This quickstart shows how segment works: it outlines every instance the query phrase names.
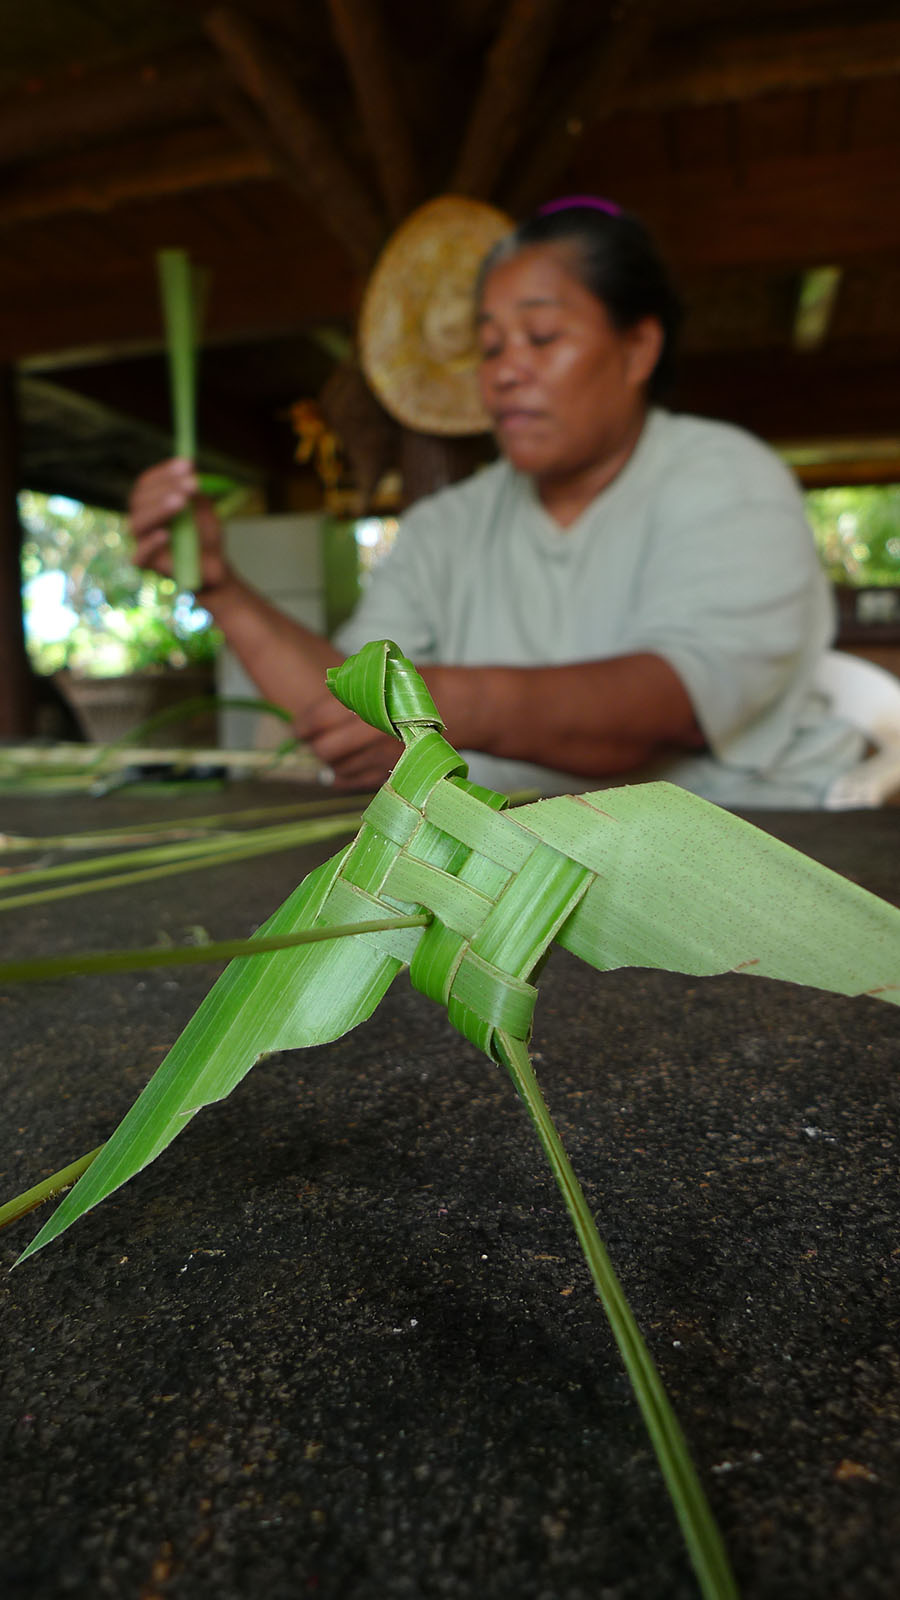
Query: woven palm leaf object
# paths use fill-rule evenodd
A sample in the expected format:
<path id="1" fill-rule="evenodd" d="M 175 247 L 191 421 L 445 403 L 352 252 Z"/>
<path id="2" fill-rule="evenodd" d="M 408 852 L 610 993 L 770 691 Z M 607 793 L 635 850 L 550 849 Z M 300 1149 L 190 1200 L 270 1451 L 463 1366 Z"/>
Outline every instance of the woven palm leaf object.
<path id="1" fill-rule="evenodd" d="M 667 783 L 651 783 L 550 798 L 509 811 L 506 797 L 467 781 L 465 762 L 443 736 L 441 719 L 421 676 L 393 642 L 376 640 L 327 674 L 331 691 L 370 724 L 401 739 L 405 748 L 388 781 L 365 810 L 359 834 L 343 851 L 313 871 L 258 932 L 261 937 L 356 923 L 419 910 L 430 915 L 429 925 L 360 935 L 234 961 L 223 974 L 99 1157 L 25 1253 L 35 1251 L 156 1157 L 204 1104 L 226 1097 L 263 1053 L 329 1042 L 367 1019 L 404 965 L 416 987 L 447 1009 L 451 1022 L 490 1057 L 509 1066 L 511 1051 L 524 1060 L 537 993 L 533 979 L 553 941 L 603 971 L 631 964 L 703 975 L 735 970 L 900 1004 L 900 910 L 722 809 Z"/>
<path id="2" fill-rule="evenodd" d="M 441 720 L 421 676 L 393 643 L 379 640 L 327 673 L 332 692 L 373 726 L 402 739 L 404 750 L 388 781 L 370 803 L 355 841 L 309 876 L 258 933 L 262 938 L 369 923 L 404 914 L 425 913 L 425 924 L 370 931 L 237 959 L 227 968 L 125 1119 L 24 1254 L 31 1255 L 161 1153 L 203 1105 L 226 1096 L 263 1053 L 328 1042 L 368 1018 L 404 965 L 418 989 L 443 1006 L 460 1032 L 508 1070 L 530 1114 L 569 1213 L 651 1437 L 705 1600 L 737 1600 L 733 1575 L 681 1431 L 541 1095 L 526 1047 L 537 994 L 534 977 L 554 940 L 600 969 L 642 964 L 700 975 L 732 969 L 900 1003 L 900 911 L 728 813 L 668 784 L 650 784 L 547 799 L 509 812 L 505 797 L 468 782 L 465 763 L 443 736 Z"/>
<path id="3" fill-rule="evenodd" d="M 868 991 L 900 1004 L 900 912 L 740 820 L 674 785 L 651 784 L 552 798 L 505 813 L 506 798 L 467 782 L 463 762 L 439 731 L 443 727 L 421 678 L 395 647 L 380 641 L 328 674 L 331 691 L 375 726 L 400 735 L 407 746 L 390 779 L 366 811 L 363 830 L 349 850 L 327 906 L 334 919 L 350 921 L 398 910 L 428 909 L 435 919 L 427 930 L 410 929 L 392 953 L 409 959 L 412 984 L 446 1007 L 456 1028 L 491 1056 L 502 1059 L 498 1033 L 527 1040 L 537 991 L 528 981 L 554 940 L 597 967 L 655 966 L 702 975 L 733 968 L 853 994 Z M 847 963 L 846 938 L 838 935 L 851 905 L 866 926 L 855 969 Z M 773 875 L 781 880 L 777 910 L 771 898 Z"/>

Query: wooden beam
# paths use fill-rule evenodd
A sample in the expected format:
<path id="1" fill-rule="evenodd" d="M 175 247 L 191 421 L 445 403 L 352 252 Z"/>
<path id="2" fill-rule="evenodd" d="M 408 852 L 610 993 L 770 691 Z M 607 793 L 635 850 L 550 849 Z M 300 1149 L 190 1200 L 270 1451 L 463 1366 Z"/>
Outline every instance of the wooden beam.
<path id="1" fill-rule="evenodd" d="M 848 265 L 855 261 L 896 259 L 900 254 L 900 182 L 896 150 L 861 150 L 808 158 L 793 156 L 748 166 L 739 184 L 720 169 L 674 174 L 667 170 L 630 172 L 613 136 L 586 145 L 566 181 L 575 190 L 607 189 L 646 218 L 677 273 L 754 266 L 800 270 L 828 261 Z M 0 360 L 18 359 L 94 345 L 119 346 L 159 337 L 158 306 L 150 259 L 108 257 L 99 238 L 93 255 L 82 249 L 69 260 L 69 222 L 62 220 L 12 234 L 36 263 L 66 258 L 65 272 L 56 264 L 50 278 L 7 266 L 0 250 Z M 301 329 L 314 322 L 352 318 L 362 281 L 328 231 L 318 230 L 315 250 L 304 247 L 317 223 L 297 202 L 296 212 L 280 204 L 266 250 L 236 251 L 226 236 L 207 262 L 214 274 L 207 327 L 209 339 L 246 337 Z M 276 186 L 258 182 L 244 188 L 263 211 L 281 192 Z M 198 252 L 214 234 L 216 212 L 186 243 Z M 153 236 L 149 217 L 140 223 L 149 253 Z M 123 209 L 124 236 L 130 237 L 130 215 Z"/>
<path id="2" fill-rule="evenodd" d="M 306 186 L 298 181 L 294 164 L 289 158 L 283 146 L 249 100 L 234 84 L 230 84 L 215 100 L 214 108 L 225 125 L 251 150 L 264 157 L 273 176 L 279 178 L 291 188 L 309 198 Z"/>
<path id="3" fill-rule="evenodd" d="M 377 0 L 329 0 L 333 27 L 353 84 L 361 119 L 373 157 L 391 223 L 399 223 L 424 195 L 422 177 L 398 99 L 389 46 Z"/>
<path id="4" fill-rule="evenodd" d="M 350 319 L 362 286 L 343 253 L 327 236 L 316 251 L 303 251 L 303 218 L 297 226 L 271 244 L 269 258 L 236 250 L 207 261 L 213 278 L 204 330 L 205 342 L 244 340 L 302 332 L 317 321 Z M 127 350 L 160 337 L 160 310 L 151 255 L 144 261 L 120 262 L 110 270 L 71 274 L 65 294 L 38 281 L 0 294 L 0 360 L 18 360 L 99 346 Z"/>
<path id="5" fill-rule="evenodd" d="M 522 122 L 544 61 L 559 8 L 559 0 L 510 0 L 501 30 L 488 56 L 482 86 L 466 128 L 461 149 L 449 186 L 451 192 L 486 199 L 520 136 Z"/>
<path id="6" fill-rule="evenodd" d="M 25 738 L 31 731 L 33 711 L 31 674 L 25 647 L 21 590 L 21 553 L 22 532 L 18 517 L 17 494 L 20 486 L 18 469 L 19 437 L 13 370 L 7 366 L 0 368 L 0 738 Z"/>
<path id="7" fill-rule="evenodd" d="M 165 375 L 162 371 L 163 404 L 157 406 L 154 395 L 122 382 L 116 368 L 96 368 L 78 375 L 78 387 L 32 376 L 21 376 L 18 381 L 19 409 L 23 431 L 38 433 L 49 422 L 52 432 L 61 440 L 68 431 L 73 442 L 109 439 L 127 433 L 133 441 L 134 453 L 150 462 L 161 459 L 171 452 L 171 428 Z M 210 397 L 203 385 L 201 363 L 199 463 L 204 470 L 256 481 L 278 462 L 279 453 L 273 440 L 278 429 L 265 430 L 251 417 L 216 414 L 215 397 Z M 290 463 L 290 436 L 286 427 L 283 465 Z"/>
<path id="8" fill-rule="evenodd" d="M 363 184 L 357 178 L 333 142 L 330 132 L 304 103 L 296 87 L 263 42 L 254 26 L 238 13 L 224 6 L 206 14 L 204 27 L 221 52 L 241 87 L 259 108 L 290 159 L 297 178 L 316 205 L 326 226 L 342 244 L 353 262 L 365 271 L 371 265 L 386 234 L 386 227 Z"/>
<path id="9" fill-rule="evenodd" d="M 116 137 L 144 124 L 162 125 L 185 115 L 194 116 L 227 83 L 227 74 L 221 62 L 206 50 L 148 60 L 136 60 L 74 76 L 55 75 L 5 97 L 0 108 L 0 163 L 11 163 L 107 137 Z"/>
<path id="10" fill-rule="evenodd" d="M 836 437 L 781 440 L 777 442 L 779 451 L 805 488 L 900 482 L 900 433 L 892 436 L 853 438 Z"/>
<path id="11" fill-rule="evenodd" d="M 839 454 L 832 458 L 825 451 L 826 459 L 813 464 L 796 465 L 787 458 L 795 474 L 805 489 L 861 485 L 894 484 L 900 482 L 900 440 L 892 456 L 886 457 L 877 452 L 872 454 L 868 448 L 868 441 L 862 440 L 857 447 L 858 452 L 852 459 Z"/>
<path id="12" fill-rule="evenodd" d="M 848 13 L 848 20 L 837 26 L 799 27 L 774 31 L 744 31 L 737 22 L 732 29 L 692 31 L 680 44 L 661 42 L 659 54 L 648 60 L 639 80 L 620 90 L 616 109 L 654 113 L 683 107 L 740 102 L 779 92 L 793 92 L 890 77 L 900 72 L 900 21 L 854 22 Z"/>
<path id="13" fill-rule="evenodd" d="M 507 205 L 514 216 L 525 216 L 553 195 L 571 160 L 573 152 L 586 128 L 606 119 L 617 105 L 617 98 L 631 81 L 635 65 L 645 53 L 659 10 L 660 0 L 624 0 L 617 13 L 618 20 L 583 79 L 549 121 L 539 129 L 529 153 L 522 157 L 520 174 L 509 195 Z"/>
<path id="14" fill-rule="evenodd" d="M 503 198 L 515 216 L 527 213 L 553 190 L 573 162 L 581 164 L 581 144 L 618 112 L 655 114 L 691 107 L 742 102 L 781 92 L 809 90 L 845 83 L 888 78 L 900 72 L 900 21 L 749 33 L 739 28 L 691 31 L 681 41 L 661 33 L 667 19 L 657 0 L 628 0 L 617 31 L 577 87 L 558 91 L 551 110 L 543 103 L 529 154 L 524 160 L 525 174 Z M 655 18 L 659 20 L 659 45 L 651 45 Z"/>
<path id="15" fill-rule="evenodd" d="M 873 347 L 844 349 L 829 345 L 824 352 L 799 355 L 783 349 L 746 353 L 732 351 L 713 356 L 684 358 L 679 365 L 673 401 L 675 408 L 737 423 L 770 440 L 882 437 L 894 433 L 897 427 L 897 368 L 900 351 Z"/>
<path id="16" fill-rule="evenodd" d="M 896 255 L 900 246 L 900 170 L 896 148 L 851 150 L 811 156 L 786 153 L 778 159 L 748 163 L 739 174 L 720 169 L 617 173 L 607 131 L 594 147 L 586 146 L 569 168 L 566 181 L 578 191 L 616 182 L 615 198 L 646 219 L 675 268 L 778 266 L 802 270 L 825 261 L 843 264 L 859 259 Z"/>
<path id="17" fill-rule="evenodd" d="M 260 161 L 265 162 L 272 176 L 278 179 L 301 198 L 307 206 L 310 201 L 309 183 L 299 177 L 295 163 L 274 133 L 269 123 L 260 116 L 253 104 L 232 84 L 225 92 L 215 98 L 215 108 L 222 119 Z"/>
<path id="18" fill-rule="evenodd" d="M 272 177 L 271 164 L 263 152 L 235 142 L 224 130 L 214 127 L 187 129 L 125 144 L 108 145 L 85 154 L 28 167 L 27 177 L 5 184 L 0 191 L 0 227 L 81 212 L 105 212 L 124 202 L 159 197 Z"/>
<path id="19" fill-rule="evenodd" d="M 245 471 L 251 466 L 266 472 L 290 467 L 294 443 L 285 401 L 285 390 L 278 371 L 258 389 L 259 373 L 265 369 L 267 351 L 230 344 L 203 348 L 198 369 L 198 434 L 202 455 L 210 471 Z M 153 435 L 156 458 L 170 452 L 172 428 L 170 394 L 166 365 L 161 352 L 154 358 L 61 369 L 40 378 L 30 372 L 19 377 L 25 417 L 39 400 L 77 418 L 80 406 L 89 421 L 91 407 L 104 408 L 112 421 L 116 417 Z M 316 392 L 324 364 L 315 354 L 304 360 L 302 339 L 291 340 L 293 394 Z M 249 374 L 246 386 L 240 381 L 243 372 Z"/>

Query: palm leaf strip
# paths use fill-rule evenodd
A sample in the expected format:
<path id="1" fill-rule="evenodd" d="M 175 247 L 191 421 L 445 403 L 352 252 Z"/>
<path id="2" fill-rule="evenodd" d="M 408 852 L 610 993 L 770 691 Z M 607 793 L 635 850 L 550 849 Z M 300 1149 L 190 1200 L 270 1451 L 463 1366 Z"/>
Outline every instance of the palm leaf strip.
<path id="1" fill-rule="evenodd" d="M 175 454 L 193 462 L 196 455 L 196 351 L 199 317 L 199 278 L 185 251 L 172 249 L 157 252 L 157 264 L 162 301 L 171 394 Z M 194 593 L 202 587 L 199 541 L 193 513 L 188 507 L 171 522 L 171 542 L 174 579 L 179 590 Z"/>

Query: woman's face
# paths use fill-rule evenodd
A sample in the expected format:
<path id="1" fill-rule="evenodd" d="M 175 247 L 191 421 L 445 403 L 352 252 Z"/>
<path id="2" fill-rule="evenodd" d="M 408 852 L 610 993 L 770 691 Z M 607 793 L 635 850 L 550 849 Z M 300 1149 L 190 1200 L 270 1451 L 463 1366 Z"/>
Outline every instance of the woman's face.
<path id="1" fill-rule="evenodd" d="M 604 306 L 576 277 L 571 247 L 557 244 L 530 246 L 492 269 L 484 285 L 478 319 L 481 352 L 480 387 L 501 451 L 516 468 L 540 480 L 562 479 L 601 467 L 618 454 L 640 428 L 646 405 L 645 388 L 659 354 L 663 334 L 657 319 L 649 318 L 622 332 L 614 327 Z"/>

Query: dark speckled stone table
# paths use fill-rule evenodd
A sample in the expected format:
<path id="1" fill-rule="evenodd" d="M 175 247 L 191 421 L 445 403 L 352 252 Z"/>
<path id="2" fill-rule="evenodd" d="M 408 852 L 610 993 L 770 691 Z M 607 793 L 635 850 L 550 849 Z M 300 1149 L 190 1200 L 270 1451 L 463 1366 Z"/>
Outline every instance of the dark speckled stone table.
<path id="1" fill-rule="evenodd" d="M 269 1058 L 223 1104 L 205 1111 L 159 1161 L 34 1261 L 2 1279 L 0 1592 L 8 1600 L 95 1595 L 144 1600 L 463 1600 L 681 1600 L 698 1593 L 653 1455 L 553 1183 L 510 1084 L 402 980 L 369 1023 L 333 1046 Z M 746 1600 L 893 1600 L 900 1591 L 900 1331 L 898 1327 L 898 1009 L 739 976 L 700 980 L 634 970 L 602 976 L 556 952 L 542 980 L 534 1044 L 547 1097 L 694 1453 Z M 0 994 L 0 1198 L 12 1195 L 106 1137 L 201 999 L 215 974 L 199 967 L 8 988 Z M 248 934 L 331 845 L 141 887 L 2 918 L 0 944 L 18 953 L 179 940 L 198 923 L 214 938 Z M 771 831 L 887 897 L 900 901 L 900 809 L 874 813 L 757 817 Z M 261 793 L 238 785 L 221 798 L 0 801 L 0 827 L 37 833 L 246 805 Z M 5 1267 L 36 1231 L 33 1216 L 0 1235 Z"/>

